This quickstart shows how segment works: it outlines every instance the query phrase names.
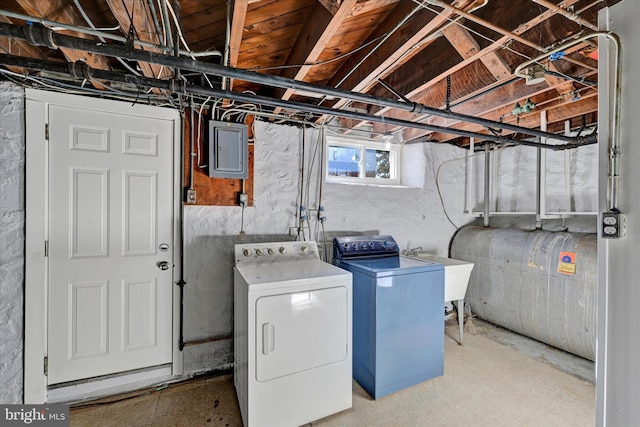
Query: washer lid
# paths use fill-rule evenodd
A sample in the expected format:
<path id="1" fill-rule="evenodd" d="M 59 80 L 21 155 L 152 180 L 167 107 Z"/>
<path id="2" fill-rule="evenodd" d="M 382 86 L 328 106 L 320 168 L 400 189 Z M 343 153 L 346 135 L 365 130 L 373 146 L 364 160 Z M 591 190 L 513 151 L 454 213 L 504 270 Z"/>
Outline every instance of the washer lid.
<path id="1" fill-rule="evenodd" d="M 423 272 L 444 270 L 444 265 L 429 261 L 410 258 L 400 256 L 398 257 L 375 258 L 369 259 L 358 259 L 342 260 L 340 265 L 353 272 L 357 272 L 368 275 L 378 277 L 407 274 L 413 274 Z"/>
<path id="2" fill-rule="evenodd" d="M 235 267 L 237 272 L 242 276 L 249 286 L 264 285 L 268 284 L 277 287 L 297 286 L 298 285 L 330 281 L 340 279 L 351 279 L 351 273 L 333 265 L 322 261 L 318 259 L 282 261 L 239 264 Z"/>

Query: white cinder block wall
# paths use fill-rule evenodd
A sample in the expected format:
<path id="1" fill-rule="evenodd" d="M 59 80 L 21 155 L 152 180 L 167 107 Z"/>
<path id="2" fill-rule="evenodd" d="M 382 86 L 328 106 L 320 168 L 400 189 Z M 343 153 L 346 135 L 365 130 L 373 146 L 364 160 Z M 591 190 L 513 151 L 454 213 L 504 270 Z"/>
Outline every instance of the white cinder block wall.
<path id="1" fill-rule="evenodd" d="M 24 93 L 21 88 L 12 84 L 0 82 L 0 326 L 0 403 L 21 403 L 23 384 L 22 362 L 23 356 L 23 326 L 24 270 L 24 222 L 25 218 L 24 189 L 25 148 L 24 141 Z"/>
<path id="2" fill-rule="evenodd" d="M 303 130 L 297 127 L 274 125 L 258 121 L 256 125 L 254 199 L 254 206 L 246 208 L 244 212 L 238 207 L 186 206 L 185 214 L 185 342 L 218 337 L 224 340 L 185 347 L 185 372 L 232 367 L 232 337 L 233 279 L 233 245 L 243 241 L 292 239 L 288 230 L 296 226 L 300 194 L 301 166 L 300 158 L 303 150 Z M 435 170 L 442 162 L 465 155 L 466 151 L 449 145 L 413 144 L 404 147 L 405 181 L 419 188 L 388 188 L 356 185 L 324 184 L 322 188 L 322 205 L 326 235 L 336 235 L 342 232 L 377 232 L 393 235 L 402 249 L 419 247 L 446 256 L 450 239 L 455 229 L 445 218 L 434 184 Z M 303 204 L 309 216 L 315 217 L 315 213 L 308 211 L 319 208 L 319 166 L 322 157 L 320 131 L 308 128 L 304 135 L 305 171 Z M 464 160 L 445 164 L 440 173 L 440 180 L 447 210 L 455 223 L 460 227 L 474 218 L 463 214 L 465 175 L 465 164 Z M 318 221 L 311 221 L 312 238 L 322 240 Z M 247 235 L 243 238 L 239 235 L 242 228 Z"/>
<path id="3" fill-rule="evenodd" d="M 185 373 L 228 369 L 232 366 L 233 245 L 240 242 L 291 239 L 290 228 L 296 226 L 300 191 L 302 143 L 302 128 L 270 124 L 257 121 L 256 126 L 254 206 L 243 209 L 235 207 L 185 206 L 184 259 L 185 288 L 184 303 L 184 338 L 187 343 L 215 338 L 208 343 L 185 346 Z M 475 219 L 464 214 L 467 161 L 463 160 L 467 151 L 451 145 L 427 144 L 406 144 L 403 153 L 403 181 L 410 188 L 394 188 L 333 184 L 322 184 L 322 202 L 326 234 L 335 235 L 346 232 L 377 232 L 393 235 L 402 249 L 417 248 L 443 256 L 448 255 L 448 246 L 455 229 L 446 218 L 435 184 L 435 176 L 440 165 L 439 182 L 444 204 L 453 223 L 459 228 Z M 24 221 L 24 130 L 23 89 L 4 82 L 0 87 L 0 226 L 0 323 L 0 402 L 20 402 L 22 398 L 23 245 Z M 525 211 L 531 208 L 531 188 L 535 188 L 535 179 L 528 180 L 523 172 L 535 162 L 535 149 L 520 147 L 501 152 L 499 191 L 501 209 Z M 305 188 L 303 205 L 308 209 L 317 209 L 319 196 L 320 134 L 318 130 L 306 129 L 304 139 Z M 577 173 L 573 179 L 578 188 L 594 187 L 589 194 L 576 194 L 575 206 L 592 206 L 595 192 L 593 177 Z M 478 200 L 482 201 L 483 158 L 474 157 Z M 595 220 L 567 221 L 571 231 L 595 231 Z M 500 221 L 530 229 L 536 224 L 531 216 Z M 592 162 L 595 151 L 574 154 L 585 158 L 576 161 L 580 164 Z M 311 221 L 312 238 L 322 239 L 319 223 Z M 545 223 L 545 229 L 554 229 L 558 223 Z"/>

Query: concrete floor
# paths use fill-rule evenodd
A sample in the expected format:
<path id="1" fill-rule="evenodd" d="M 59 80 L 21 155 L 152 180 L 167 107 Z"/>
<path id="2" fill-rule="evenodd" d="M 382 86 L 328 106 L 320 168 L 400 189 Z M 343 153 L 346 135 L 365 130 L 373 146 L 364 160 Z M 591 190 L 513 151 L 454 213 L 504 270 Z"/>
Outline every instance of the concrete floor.
<path id="1" fill-rule="evenodd" d="M 485 426 L 545 426 L 592 426 L 595 422 L 595 388 L 592 382 L 567 373 L 545 362 L 549 358 L 536 349 L 534 357 L 523 350 L 522 338 L 518 336 L 518 346 L 511 346 L 503 331 L 499 341 L 493 338 L 497 328 L 477 322 L 470 322 L 465 329 L 464 346 L 458 346 L 457 326 L 447 326 L 445 338 L 445 375 L 373 401 L 354 380 L 353 385 L 353 408 L 315 422 L 309 426 L 446 426 L 450 425 Z M 71 409 L 70 426 L 215 426 L 234 427 L 242 425 L 231 375 L 171 385 L 165 389 L 147 391 L 144 395 L 136 397 L 140 392 L 118 397 L 119 402 Z M 581 365 L 583 360 L 569 356 L 563 363 Z M 531 348 L 545 346 L 532 341 Z"/>

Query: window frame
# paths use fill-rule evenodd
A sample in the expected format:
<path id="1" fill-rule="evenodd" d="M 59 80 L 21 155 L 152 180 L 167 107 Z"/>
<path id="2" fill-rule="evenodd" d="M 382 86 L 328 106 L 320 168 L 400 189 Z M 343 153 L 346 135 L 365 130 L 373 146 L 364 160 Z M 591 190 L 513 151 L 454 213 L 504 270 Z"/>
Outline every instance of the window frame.
<path id="1" fill-rule="evenodd" d="M 340 136 L 325 135 L 325 145 L 324 164 L 325 170 L 324 177 L 326 182 L 333 183 L 390 186 L 396 186 L 400 185 L 401 179 L 401 163 L 402 145 L 397 143 L 383 142 L 370 139 L 360 138 L 348 138 Z M 359 177 L 347 176 L 338 176 L 330 175 L 329 161 L 329 150 L 330 146 L 334 146 L 350 148 L 356 148 L 360 150 L 360 155 L 358 173 Z M 389 152 L 389 178 L 370 177 L 366 177 L 366 153 L 367 149 Z"/>

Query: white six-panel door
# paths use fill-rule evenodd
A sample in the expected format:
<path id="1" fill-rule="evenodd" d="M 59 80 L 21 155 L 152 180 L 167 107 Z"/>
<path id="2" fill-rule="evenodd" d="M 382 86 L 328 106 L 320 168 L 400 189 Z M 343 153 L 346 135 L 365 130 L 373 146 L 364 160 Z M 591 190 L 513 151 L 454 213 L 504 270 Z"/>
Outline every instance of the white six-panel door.
<path id="1" fill-rule="evenodd" d="M 48 109 L 49 131 L 49 195 L 48 384 L 54 384 L 169 363 L 172 359 L 172 262 L 173 258 L 172 223 L 172 151 L 172 121 L 51 105 Z"/>

